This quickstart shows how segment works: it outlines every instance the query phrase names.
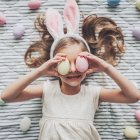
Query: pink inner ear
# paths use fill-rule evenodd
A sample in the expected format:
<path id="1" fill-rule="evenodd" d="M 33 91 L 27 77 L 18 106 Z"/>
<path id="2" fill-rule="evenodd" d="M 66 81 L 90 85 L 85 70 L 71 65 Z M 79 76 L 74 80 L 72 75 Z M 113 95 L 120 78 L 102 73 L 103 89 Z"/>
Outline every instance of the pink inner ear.
<path id="1" fill-rule="evenodd" d="M 63 27 L 62 18 L 58 11 L 54 9 L 48 9 L 48 10 L 46 14 L 46 25 L 48 30 L 51 35 L 55 38 L 60 37 L 58 36 L 63 35 Z"/>
<path id="2" fill-rule="evenodd" d="M 67 22 L 68 25 L 69 23 L 69 25 L 72 29 L 74 31 L 76 27 L 76 23 L 78 23 L 75 21 L 79 20 L 77 18 L 77 5 L 75 1 L 73 0 L 69 0 L 66 5 L 64 11 L 64 15 Z"/>
<path id="3" fill-rule="evenodd" d="M 58 21 L 58 17 L 55 13 L 51 13 L 56 15 L 52 16 L 49 15 L 50 20 L 49 18 L 50 22 L 48 24 L 49 28 L 50 26 L 52 31 L 57 37 L 59 33 L 58 27 L 59 26 L 58 23 L 59 25 Z"/>

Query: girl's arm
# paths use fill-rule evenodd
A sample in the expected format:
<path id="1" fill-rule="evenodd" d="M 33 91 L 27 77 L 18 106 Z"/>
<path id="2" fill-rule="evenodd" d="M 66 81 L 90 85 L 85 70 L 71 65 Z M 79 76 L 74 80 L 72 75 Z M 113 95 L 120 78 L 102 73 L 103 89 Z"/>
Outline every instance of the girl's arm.
<path id="1" fill-rule="evenodd" d="M 121 88 L 115 89 L 106 89 L 102 88 L 100 95 L 100 102 L 106 102 L 123 103 L 132 103 L 137 101 L 140 100 L 140 92 L 134 85 L 131 81 L 130 81 L 117 70 L 114 67 L 103 60 L 87 52 L 84 52 L 79 55 L 86 57 L 89 61 L 89 65 L 90 65 L 88 70 L 87 73 L 98 72 L 104 72 L 110 76 L 118 85 Z"/>
<path id="2" fill-rule="evenodd" d="M 12 83 L 4 89 L 1 95 L 1 99 L 5 101 L 6 102 L 11 102 L 22 101 L 28 99 L 37 97 L 41 97 L 42 93 L 41 86 L 39 86 L 35 87 L 35 86 L 26 87 L 35 80 L 40 77 L 40 73 L 38 69 L 34 70 L 36 71 L 31 72 L 28 74 L 19 79 L 18 79 Z M 37 87 L 38 87 L 40 88 L 38 89 Z"/>
<path id="3" fill-rule="evenodd" d="M 65 55 L 60 53 L 53 57 L 55 58 L 49 60 L 40 66 L 40 67 L 19 79 L 12 83 L 3 90 L 1 95 L 1 99 L 5 101 L 6 102 L 13 102 L 22 101 L 34 98 L 41 98 L 43 91 L 42 86 L 40 85 L 36 86 L 31 85 L 29 86 L 32 82 L 41 76 L 44 75 L 58 76 L 58 74 L 55 67 L 58 65 L 56 64 L 64 60 L 65 60 Z"/>
<path id="4" fill-rule="evenodd" d="M 102 88 L 100 95 L 100 101 L 103 102 L 107 102 L 124 103 L 129 103 L 138 102 L 136 101 L 140 100 L 140 91 L 136 88 L 134 84 L 124 76 L 111 65 L 108 64 L 108 66 L 104 72 L 110 76 L 118 85 L 121 88 L 119 89 L 106 89 Z"/>

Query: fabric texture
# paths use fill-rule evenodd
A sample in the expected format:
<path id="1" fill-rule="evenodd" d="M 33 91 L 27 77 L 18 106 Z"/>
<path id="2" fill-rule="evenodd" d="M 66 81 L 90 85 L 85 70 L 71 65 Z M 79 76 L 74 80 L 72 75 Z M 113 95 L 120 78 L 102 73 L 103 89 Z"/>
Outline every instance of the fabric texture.
<path id="1" fill-rule="evenodd" d="M 68 95 L 64 94 L 61 90 L 60 85 L 58 80 L 52 81 L 49 80 L 43 84 L 43 96 L 42 100 L 43 102 L 43 106 L 42 113 L 43 111 L 43 116 L 40 123 L 40 133 L 39 140 L 91 140 L 100 140 L 100 137 L 94 125 L 93 126 L 94 117 L 95 113 L 98 108 L 98 104 L 100 91 L 101 87 L 98 87 L 90 85 L 86 86 L 82 83 L 80 91 L 77 94 L 73 95 Z"/>

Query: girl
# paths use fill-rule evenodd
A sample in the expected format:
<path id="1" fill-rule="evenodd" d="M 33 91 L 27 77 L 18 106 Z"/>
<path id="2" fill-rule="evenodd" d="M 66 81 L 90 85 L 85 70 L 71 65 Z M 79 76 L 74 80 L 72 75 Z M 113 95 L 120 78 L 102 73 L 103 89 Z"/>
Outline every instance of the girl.
<path id="1" fill-rule="evenodd" d="M 42 98 L 43 104 L 43 110 L 42 108 L 43 116 L 40 125 L 40 131 L 39 140 L 99 140 L 101 139 L 98 133 L 93 124 L 94 118 L 95 113 L 99 106 L 101 102 L 128 103 L 132 103 L 137 102 L 140 98 L 140 93 L 133 84 L 110 64 L 98 57 L 92 54 L 90 49 L 84 38 L 75 33 L 79 24 L 79 13 L 78 8 L 74 0 L 68 0 L 65 7 L 64 12 L 64 17 L 66 22 L 67 28 L 67 32 L 65 35 L 63 31 L 63 26 L 60 14 L 56 10 L 52 9 L 48 9 L 46 13 L 46 17 L 45 24 L 40 24 L 36 25 L 45 27 L 45 31 L 42 36 L 43 37 L 42 41 L 39 41 L 32 45 L 27 51 L 25 55 L 25 60 L 27 65 L 31 67 L 38 67 L 34 70 L 23 77 L 17 80 L 4 89 L 1 95 L 1 100 L 4 102 L 12 102 L 23 101 L 35 98 Z M 117 83 L 120 88 L 116 89 L 106 89 L 102 87 L 91 86 L 91 85 L 85 86 L 82 82 L 88 74 L 94 73 L 95 72 L 104 72 L 109 76 Z M 88 69 L 84 72 L 79 72 L 76 68 L 75 64 L 77 57 L 83 57 L 88 60 L 89 65 Z M 70 66 L 69 73 L 65 75 L 59 74 L 57 70 L 57 65 L 66 59 L 70 62 Z M 33 81 L 44 75 L 47 76 L 54 76 L 59 78 L 59 80 L 52 81 L 48 80 L 42 85 L 30 85 Z M 38 58 L 32 56 L 31 53 L 37 51 L 41 54 Z M 40 21 L 44 22 L 43 17 Z"/>

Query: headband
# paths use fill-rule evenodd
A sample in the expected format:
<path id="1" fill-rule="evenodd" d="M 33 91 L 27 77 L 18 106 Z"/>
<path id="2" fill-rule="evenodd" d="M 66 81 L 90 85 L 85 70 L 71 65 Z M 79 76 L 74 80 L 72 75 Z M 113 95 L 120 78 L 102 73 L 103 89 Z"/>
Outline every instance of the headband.
<path id="1" fill-rule="evenodd" d="M 64 35 L 64 30 L 62 18 L 60 14 L 57 10 L 50 8 L 47 10 L 46 15 L 46 21 L 45 19 L 47 29 L 50 34 L 51 34 L 54 39 L 54 41 L 51 47 L 50 52 L 50 58 L 53 58 L 53 54 L 58 42 L 62 39 L 68 37 L 74 37 L 74 38 L 82 41 L 85 45 L 85 46 L 88 50 L 90 53 L 90 49 L 87 43 L 84 38 L 83 38 L 78 34 L 76 33 L 78 30 L 79 29 L 80 15 L 79 11 L 78 6 L 75 0 L 67 0 L 65 5 L 63 13 L 65 22 L 66 24 L 67 29 L 67 33 L 65 34 Z"/>

